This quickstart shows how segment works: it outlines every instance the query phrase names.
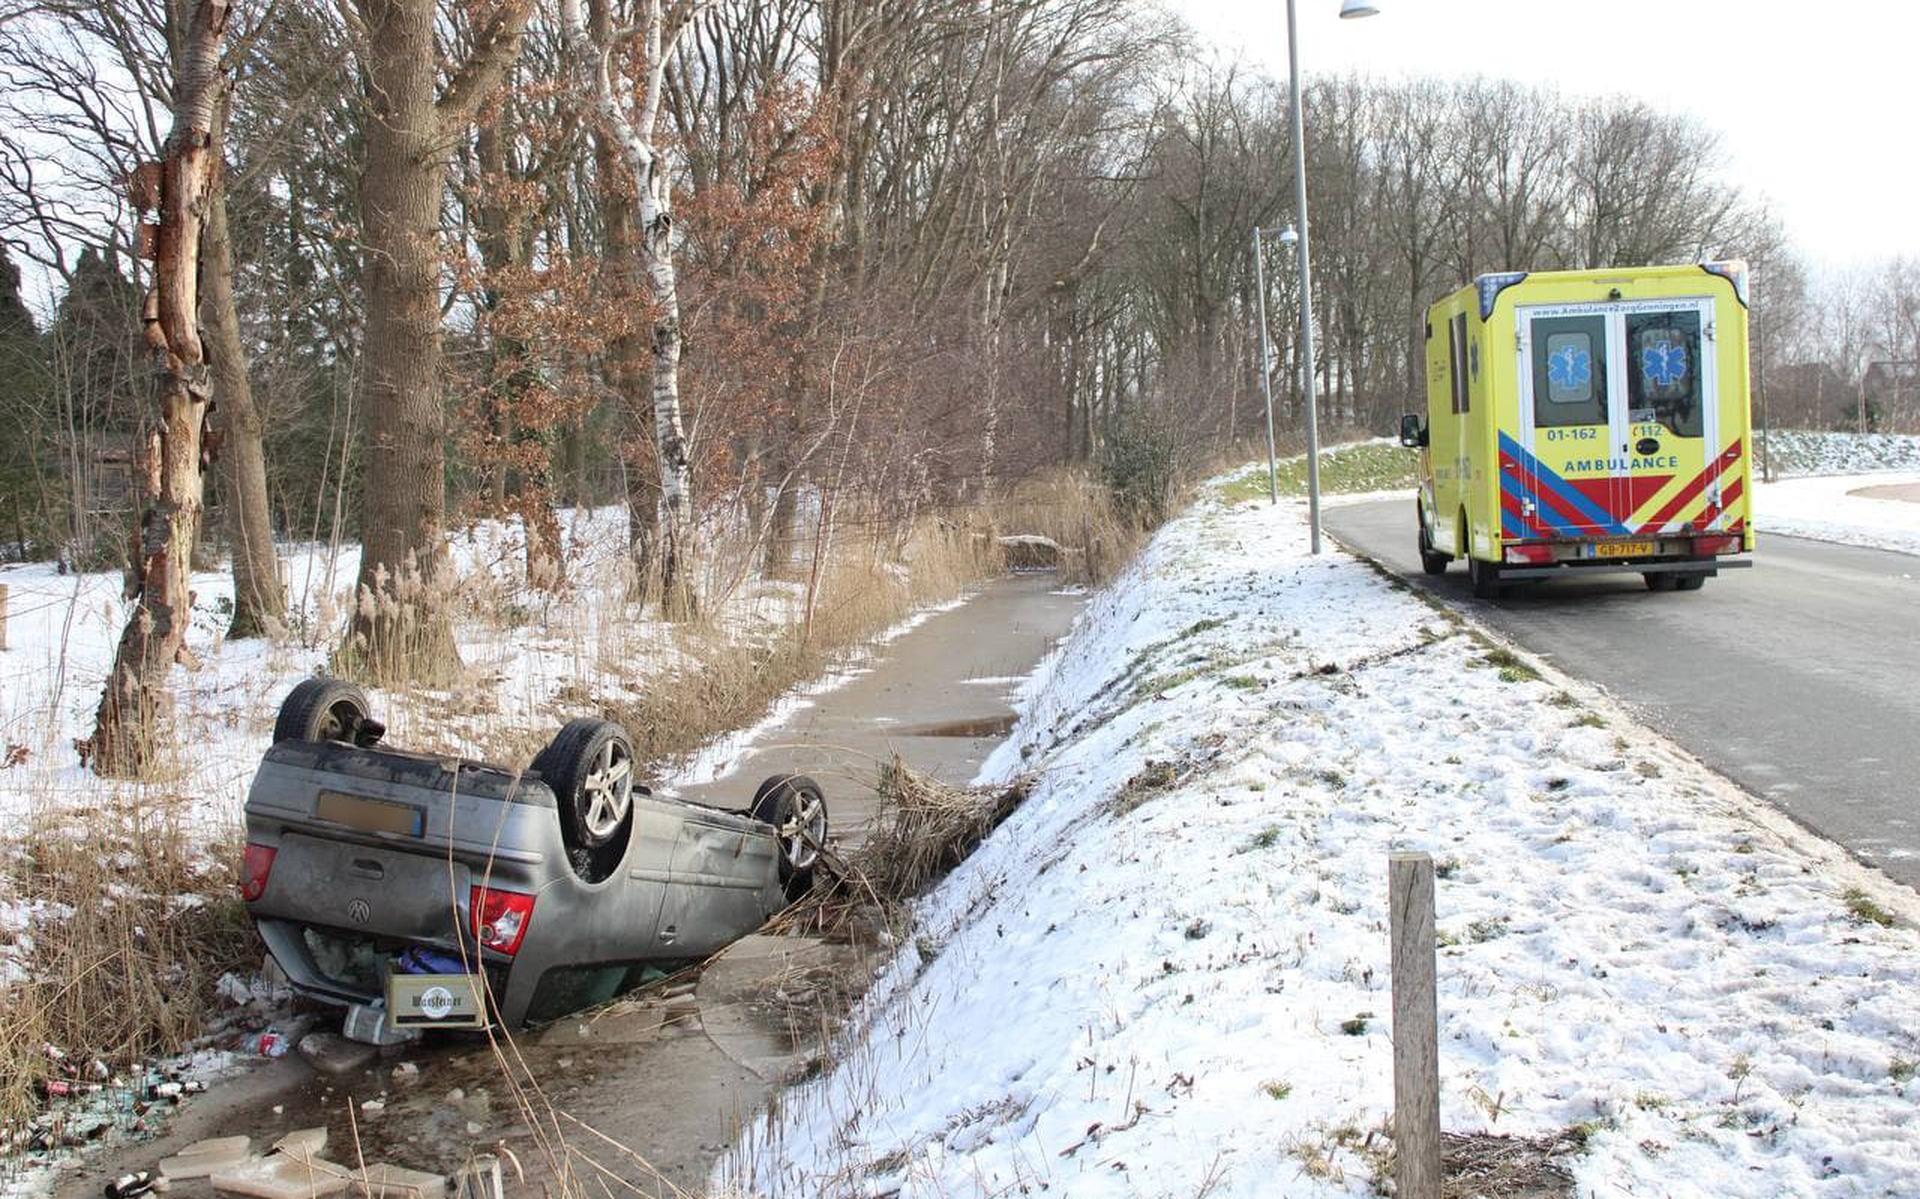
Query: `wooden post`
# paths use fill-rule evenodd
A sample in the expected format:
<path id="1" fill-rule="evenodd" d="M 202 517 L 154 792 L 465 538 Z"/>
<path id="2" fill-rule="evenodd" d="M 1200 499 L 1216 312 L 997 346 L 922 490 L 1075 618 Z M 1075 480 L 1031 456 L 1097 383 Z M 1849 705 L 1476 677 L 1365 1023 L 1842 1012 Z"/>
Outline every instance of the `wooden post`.
<path id="1" fill-rule="evenodd" d="M 0 584 L 0 651 L 8 650 L 7 630 L 8 588 L 6 584 Z"/>
<path id="2" fill-rule="evenodd" d="M 1438 1069 L 1434 866 L 1427 853 L 1392 853 L 1389 860 L 1389 888 L 1395 1105 L 1394 1134 L 1398 1199 L 1440 1199 L 1442 1183 Z"/>

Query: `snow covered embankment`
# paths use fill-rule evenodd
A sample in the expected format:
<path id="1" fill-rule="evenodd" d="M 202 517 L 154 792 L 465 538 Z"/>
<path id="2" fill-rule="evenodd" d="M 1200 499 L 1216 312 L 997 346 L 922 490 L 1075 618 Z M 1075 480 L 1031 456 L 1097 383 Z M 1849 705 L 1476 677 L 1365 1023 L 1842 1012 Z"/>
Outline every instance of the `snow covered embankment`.
<path id="1" fill-rule="evenodd" d="M 1583 1195 L 1895 1195 L 1920 1175 L 1920 936 L 1873 922 L 1892 887 L 1750 806 L 1749 800 L 1600 701 L 1563 692 L 1342 553 L 1309 559 L 1298 515 L 1264 506 L 1203 509 L 1168 526 L 1029 686 L 1022 724 L 987 773 L 1038 772 L 1031 799 L 919 907 L 916 934 L 874 989 L 823 1077 L 793 1092 L 720 1170 L 761 1194 L 950 1196 L 988 1194 L 1290 1196 L 1368 1194 L 1392 1101 L 1385 860 L 1392 849 L 1429 849 L 1439 864 L 1442 1116 L 1448 1130 L 1534 1134 L 1572 1127 L 1587 1149 L 1568 1161 Z"/>

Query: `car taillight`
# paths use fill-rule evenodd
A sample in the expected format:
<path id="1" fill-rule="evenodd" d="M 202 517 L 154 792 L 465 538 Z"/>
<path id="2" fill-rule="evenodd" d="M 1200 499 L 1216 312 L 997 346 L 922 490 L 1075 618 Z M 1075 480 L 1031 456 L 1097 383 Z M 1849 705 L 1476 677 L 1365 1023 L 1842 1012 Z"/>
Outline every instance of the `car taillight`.
<path id="1" fill-rule="evenodd" d="M 534 904 L 534 895 L 475 886 L 471 891 L 470 904 L 474 935 L 482 946 L 508 956 L 514 955 L 522 943 Z"/>
<path id="2" fill-rule="evenodd" d="M 1541 544 L 1523 544 L 1505 546 L 1505 561 L 1509 563 L 1542 564 L 1551 564 L 1554 560 L 1552 546 Z"/>
<path id="3" fill-rule="evenodd" d="M 277 852 L 277 847 L 248 843 L 244 850 L 241 889 L 241 898 L 247 902 L 258 900 L 264 893 Z"/>
<path id="4" fill-rule="evenodd" d="M 1709 556 L 1737 552 L 1742 549 L 1742 538 L 1738 535 L 1719 535 L 1715 536 L 1696 537 L 1693 541 L 1693 551 L 1696 556 Z"/>

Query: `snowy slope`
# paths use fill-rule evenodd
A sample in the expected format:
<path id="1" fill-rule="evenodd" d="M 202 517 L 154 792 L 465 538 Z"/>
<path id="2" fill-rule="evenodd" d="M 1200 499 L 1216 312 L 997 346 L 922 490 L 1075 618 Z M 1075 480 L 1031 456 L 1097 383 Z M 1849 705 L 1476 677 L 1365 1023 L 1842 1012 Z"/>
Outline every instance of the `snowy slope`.
<path id="1" fill-rule="evenodd" d="M 1312 560 L 1298 513 L 1258 504 L 1203 508 L 1169 525 L 1028 686 L 1022 723 L 986 775 L 1038 774 L 1028 803 L 920 905 L 915 933 L 880 979 L 822 1077 L 793 1091 L 721 1166 L 718 1179 L 766 1195 L 1320 1196 L 1368 1194 L 1392 1094 L 1384 869 L 1391 849 L 1428 849 L 1438 861 L 1444 1127 L 1535 1134 L 1575 1126 L 1588 1148 L 1568 1160 L 1582 1196 L 1911 1195 L 1920 1170 L 1920 936 L 1850 915 L 1847 889 L 1892 907 L 1912 898 L 1786 824 L 1580 686 L 1535 678 L 1464 628 L 1338 551 Z"/>
<path id="2" fill-rule="evenodd" d="M 1920 436 L 1897 434 L 1782 429 L 1761 433 L 1760 441 L 1765 450 L 1773 455 L 1774 474 L 1791 476 L 1853 474 L 1878 471 L 1920 471 Z"/>
<path id="3" fill-rule="evenodd" d="M 1920 501 L 1857 495 L 1862 489 L 1909 485 L 1920 496 L 1920 471 L 1878 474 L 1790 479 L 1757 486 L 1754 508 L 1759 531 L 1890 550 L 1920 555 Z"/>

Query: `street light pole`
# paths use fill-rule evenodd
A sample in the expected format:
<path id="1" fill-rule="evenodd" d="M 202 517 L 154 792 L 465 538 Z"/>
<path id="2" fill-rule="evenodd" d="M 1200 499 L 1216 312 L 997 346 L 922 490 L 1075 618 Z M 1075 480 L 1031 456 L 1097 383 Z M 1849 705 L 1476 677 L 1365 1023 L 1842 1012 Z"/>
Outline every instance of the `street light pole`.
<path id="1" fill-rule="evenodd" d="M 1306 423 L 1307 481 L 1311 554 L 1321 553 L 1321 537 L 1317 415 L 1309 241 L 1309 226 L 1305 169 L 1301 80 L 1298 63 L 1295 0 L 1288 0 L 1287 7 L 1291 131 L 1298 231 L 1297 264 L 1301 297 L 1301 352 Z"/>
<path id="2" fill-rule="evenodd" d="M 1321 551 L 1320 497 L 1318 451 L 1317 406 L 1313 334 L 1313 320 L 1301 86 L 1297 47 L 1296 0 L 1288 0 L 1287 11 L 1291 130 L 1298 230 L 1297 264 L 1301 296 L 1301 350 L 1306 421 L 1310 548 L 1313 555 Z M 1343 0 L 1340 16 L 1347 19 L 1376 15 L 1378 8 L 1365 0 Z"/>
<path id="3" fill-rule="evenodd" d="M 1253 231 L 1253 252 L 1256 277 L 1257 312 L 1259 329 L 1260 375 L 1265 403 L 1267 445 L 1269 464 L 1270 503 L 1277 506 L 1277 464 L 1270 374 L 1271 362 L 1265 306 L 1262 230 L 1256 226 Z"/>

